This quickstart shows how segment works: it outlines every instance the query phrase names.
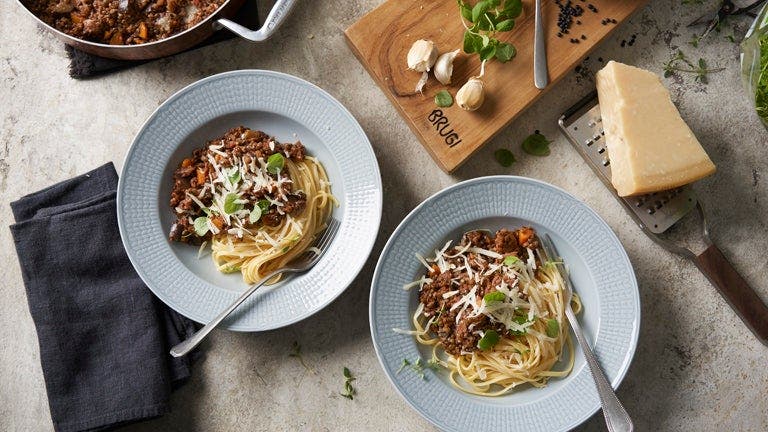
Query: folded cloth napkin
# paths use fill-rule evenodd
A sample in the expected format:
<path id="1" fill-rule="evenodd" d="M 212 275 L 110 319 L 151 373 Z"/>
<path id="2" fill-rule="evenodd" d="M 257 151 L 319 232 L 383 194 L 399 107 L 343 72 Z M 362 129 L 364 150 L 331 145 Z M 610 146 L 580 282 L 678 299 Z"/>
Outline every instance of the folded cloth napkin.
<path id="1" fill-rule="evenodd" d="M 26 289 L 30 311 L 37 330 L 41 362 L 54 429 L 61 432 L 109 429 L 118 425 L 161 415 L 169 410 L 169 392 L 190 376 L 190 358 L 171 358 L 169 348 L 195 332 L 194 324 L 159 302 L 142 282 L 129 261 L 119 235 L 116 213 L 117 172 L 111 162 L 93 171 L 26 196 L 11 204 L 16 223 L 11 227 Z"/>

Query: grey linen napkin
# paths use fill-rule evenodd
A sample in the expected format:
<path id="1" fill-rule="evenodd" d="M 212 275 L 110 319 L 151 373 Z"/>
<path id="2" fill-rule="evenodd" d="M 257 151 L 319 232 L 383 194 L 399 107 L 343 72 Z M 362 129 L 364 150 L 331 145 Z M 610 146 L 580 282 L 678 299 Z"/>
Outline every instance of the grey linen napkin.
<path id="1" fill-rule="evenodd" d="M 37 330 L 41 362 L 54 429 L 61 432 L 109 429 L 118 425 L 161 415 L 169 410 L 169 394 L 190 376 L 190 358 L 174 359 L 169 354 L 169 348 L 195 332 L 194 324 L 159 302 L 142 282 L 130 263 L 122 244 L 117 226 L 116 203 L 117 174 L 111 162 L 88 173 L 26 196 L 11 204 L 16 223 L 11 228 L 20 263 L 30 311 Z"/>

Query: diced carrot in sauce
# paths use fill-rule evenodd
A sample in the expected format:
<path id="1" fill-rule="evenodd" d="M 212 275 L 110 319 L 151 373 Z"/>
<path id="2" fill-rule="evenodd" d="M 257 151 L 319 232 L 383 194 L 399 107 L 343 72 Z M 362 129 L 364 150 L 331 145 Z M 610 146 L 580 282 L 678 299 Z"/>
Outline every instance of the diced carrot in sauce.
<path id="1" fill-rule="evenodd" d="M 196 171 L 196 175 L 197 183 L 198 185 L 202 185 L 205 183 L 206 179 L 206 174 L 205 169 L 199 167 Z"/>
<path id="2" fill-rule="evenodd" d="M 143 39 L 147 39 L 148 37 L 148 29 L 145 23 L 143 22 L 142 21 L 139 25 L 138 31 L 139 37 Z"/>
<path id="3" fill-rule="evenodd" d="M 530 240 L 534 233 L 532 229 L 528 228 L 521 228 L 521 229 L 517 231 L 518 241 L 519 245 L 523 245 L 527 244 L 528 240 Z"/>
<path id="4" fill-rule="evenodd" d="M 217 216 L 213 218 L 212 217 L 211 221 L 219 230 L 223 228 L 224 224 L 223 218 L 221 216 Z"/>
<path id="5" fill-rule="evenodd" d="M 191 166 L 193 162 L 194 161 L 190 158 L 187 158 L 183 160 L 181 166 L 185 168 Z"/>

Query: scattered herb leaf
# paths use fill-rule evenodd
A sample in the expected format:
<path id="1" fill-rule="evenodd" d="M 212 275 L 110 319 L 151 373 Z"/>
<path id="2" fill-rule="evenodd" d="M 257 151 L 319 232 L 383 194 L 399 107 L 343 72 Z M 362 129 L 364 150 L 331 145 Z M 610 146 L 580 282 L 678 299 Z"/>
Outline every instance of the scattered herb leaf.
<path id="1" fill-rule="evenodd" d="M 768 125 L 768 33 L 762 35 L 758 41 L 760 48 L 760 63 L 761 71 L 756 81 L 755 88 L 755 102 L 756 110 L 760 118 Z"/>
<path id="2" fill-rule="evenodd" d="M 235 185 L 239 182 L 241 178 L 241 174 L 239 169 L 237 168 L 232 168 L 229 174 L 228 175 L 228 179 L 230 183 L 230 184 Z"/>
<path id="3" fill-rule="evenodd" d="M 207 217 L 199 217 L 194 220 L 194 229 L 196 234 L 201 237 L 205 235 L 209 230 L 209 224 L 208 226 L 209 218 Z"/>
<path id="4" fill-rule="evenodd" d="M 309 372 L 313 374 L 315 373 L 314 370 L 307 365 L 304 360 L 301 351 L 301 347 L 298 342 L 299 341 L 294 341 L 292 347 L 291 351 L 288 355 L 290 357 L 297 358 L 303 367 Z"/>
<path id="5" fill-rule="evenodd" d="M 500 336 L 496 331 L 491 329 L 486 331 L 482 338 L 477 342 L 477 347 L 485 351 L 490 350 L 499 342 Z"/>
<path id="6" fill-rule="evenodd" d="M 261 211 L 262 214 L 268 212 L 271 204 L 268 200 L 262 199 L 264 200 L 258 200 L 257 205 Z"/>
<path id="7" fill-rule="evenodd" d="M 512 165 L 516 160 L 512 152 L 504 148 L 500 148 L 494 152 L 494 156 L 497 161 L 500 165 L 504 167 L 508 167 Z"/>
<path id="8" fill-rule="evenodd" d="M 522 148 L 526 153 L 537 156 L 548 156 L 550 153 L 549 144 L 552 142 L 548 140 L 542 135 L 537 133 L 533 133 L 535 134 L 530 135 L 524 140 L 522 144 Z"/>
<path id="9" fill-rule="evenodd" d="M 559 324 L 557 320 L 555 319 L 548 319 L 546 325 L 546 335 L 552 338 L 556 338 L 559 334 Z"/>
<path id="10" fill-rule="evenodd" d="M 411 370 L 418 376 L 423 380 L 427 380 L 425 373 L 425 368 L 433 370 L 437 370 L 440 366 L 440 363 L 438 359 L 433 357 L 433 358 L 426 362 L 426 365 L 421 358 L 417 358 L 413 363 L 406 358 L 404 358 L 399 368 L 396 373 L 397 375 L 403 370 L 407 368 Z"/>
<path id="11" fill-rule="evenodd" d="M 441 90 L 434 96 L 435 104 L 439 107 L 449 107 L 453 105 L 453 98 L 449 92 L 445 90 Z"/>
<path id="12" fill-rule="evenodd" d="M 351 373 L 347 367 L 343 367 L 343 374 L 345 378 L 344 388 L 344 392 L 339 394 L 344 397 L 348 399 L 353 400 L 356 394 L 356 390 L 351 383 L 356 379 Z"/>
<path id="13" fill-rule="evenodd" d="M 273 174 L 277 174 L 283 169 L 285 162 L 285 158 L 280 153 L 276 153 L 268 157 L 266 169 L 269 173 Z"/>

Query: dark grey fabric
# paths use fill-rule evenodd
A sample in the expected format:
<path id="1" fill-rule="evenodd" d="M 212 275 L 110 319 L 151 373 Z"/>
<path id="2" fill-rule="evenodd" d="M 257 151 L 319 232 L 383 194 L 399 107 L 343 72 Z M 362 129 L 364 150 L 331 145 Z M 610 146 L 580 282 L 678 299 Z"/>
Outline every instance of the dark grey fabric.
<path id="1" fill-rule="evenodd" d="M 142 282 L 131 265 L 122 244 L 117 226 L 116 207 L 117 172 L 111 162 L 93 171 L 26 196 L 11 204 L 16 222 L 11 228 L 27 293 L 29 308 L 37 330 L 41 361 L 54 428 L 60 432 L 109 429 L 117 425 L 161 415 L 169 410 L 169 396 L 172 389 L 190 376 L 189 358 L 175 359 L 169 355 L 169 348 L 195 331 L 194 324 L 159 302 Z"/>

